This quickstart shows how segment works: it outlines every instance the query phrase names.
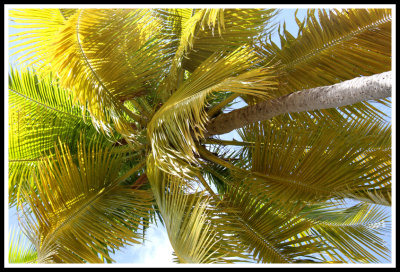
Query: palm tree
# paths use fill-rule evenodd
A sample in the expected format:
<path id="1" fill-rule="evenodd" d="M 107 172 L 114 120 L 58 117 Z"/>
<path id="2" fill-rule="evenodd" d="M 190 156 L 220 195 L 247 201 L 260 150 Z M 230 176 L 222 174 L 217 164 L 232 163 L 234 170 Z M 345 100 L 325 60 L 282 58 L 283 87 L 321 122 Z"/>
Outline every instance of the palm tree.
<path id="1" fill-rule="evenodd" d="M 30 29 L 14 35 L 13 41 L 25 66 L 9 68 L 9 206 L 17 208 L 21 227 L 33 246 L 35 254 L 27 250 L 38 263 L 100 263 L 113 261 L 110 255 L 125 246 L 144 242 L 146 229 L 159 221 L 166 227 L 177 263 L 233 263 L 238 262 L 279 263 L 368 263 L 390 258 L 390 252 L 379 235 L 388 230 L 386 207 L 391 207 L 391 125 L 386 123 L 376 103 L 390 108 L 391 81 L 391 9 L 309 10 L 303 22 L 295 18 L 300 30 L 295 38 L 284 28 L 278 30 L 281 46 L 275 44 L 269 35 L 277 29 L 271 23 L 279 11 L 273 9 L 155 9 L 32 9 L 10 10 L 10 17 L 17 27 Z M 241 140 L 222 140 L 220 135 L 235 129 Z M 249 106 L 225 113 L 236 100 L 242 99 Z"/>

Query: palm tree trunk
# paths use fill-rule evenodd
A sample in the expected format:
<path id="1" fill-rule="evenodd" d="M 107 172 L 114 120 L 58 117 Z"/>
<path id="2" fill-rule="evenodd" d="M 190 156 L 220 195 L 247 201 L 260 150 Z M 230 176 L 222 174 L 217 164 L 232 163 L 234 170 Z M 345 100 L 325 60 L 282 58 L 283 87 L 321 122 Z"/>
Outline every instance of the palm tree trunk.
<path id="1" fill-rule="evenodd" d="M 207 131 L 205 135 L 207 137 L 226 133 L 254 122 L 268 120 L 277 115 L 294 112 L 299 112 L 340 107 L 353 104 L 361 101 L 383 99 L 391 96 L 392 85 L 391 78 L 391 71 L 369 76 L 359 77 L 329 86 L 318 87 L 300 91 L 272 100 L 259 103 L 255 105 L 244 107 L 225 114 L 221 114 L 212 120 L 206 127 Z"/>

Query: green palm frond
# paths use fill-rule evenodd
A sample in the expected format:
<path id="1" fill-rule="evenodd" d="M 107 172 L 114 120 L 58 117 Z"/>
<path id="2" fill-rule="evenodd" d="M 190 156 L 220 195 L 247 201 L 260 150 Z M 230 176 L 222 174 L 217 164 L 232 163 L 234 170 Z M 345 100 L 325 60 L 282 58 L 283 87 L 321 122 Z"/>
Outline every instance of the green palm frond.
<path id="1" fill-rule="evenodd" d="M 378 206 L 364 203 L 360 203 L 345 209 L 336 207 L 326 207 L 319 205 L 312 207 L 304 212 L 306 220 L 311 220 L 314 224 L 312 232 L 317 235 L 324 238 L 339 254 L 330 254 L 330 256 L 336 256 L 337 260 L 367 263 L 375 263 L 380 262 L 378 256 L 387 260 L 390 258 L 389 249 L 384 245 L 384 241 L 380 236 L 388 230 L 387 225 L 387 211 Z"/>
<path id="2" fill-rule="evenodd" d="M 215 92 L 234 92 L 268 97 L 270 91 L 275 88 L 275 84 L 271 69 L 251 69 L 256 61 L 254 53 L 249 47 L 245 47 L 226 55 L 222 52 L 215 53 L 198 67 L 183 84 L 156 113 L 148 125 L 148 136 L 151 142 L 153 154 L 162 170 L 180 175 L 189 172 L 188 162 L 195 163 L 194 153 L 195 141 L 204 138 L 204 132 L 208 117 L 205 111 L 208 96 Z"/>
<path id="3" fill-rule="evenodd" d="M 78 138 L 76 132 L 78 130 L 87 129 L 86 133 L 90 133 L 87 138 L 89 139 L 94 135 L 95 131 L 90 131 L 91 127 L 86 115 L 86 120 L 82 117 L 81 108 L 71 103 L 71 98 L 67 90 L 60 88 L 55 79 L 51 76 L 42 79 L 34 70 L 24 69 L 18 71 L 11 68 L 10 72 L 8 89 L 9 99 L 9 134 L 10 138 L 9 151 L 10 159 L 18 158 L 33 159 L 41 156 L 43 152 L 52 148 L 55 140 L 59 137 L 63 140 L 68 140 L 74 144 Z"/>
<path id="4" fill-rule="evenodd" d="M 37 253 L 34 247 L 24 235 L 22 232 L 15 227 L 12 227 L 9 231 L 9 242 L 8 263 L 35 263 L 37 259 Z"/>
<path id="5" fill-rule="evenodd" d="M 55 147 L 54 157 L 42 161 L 38 166 L 38 174 L 33 178 L 37 190 L 33 190 L 28 186 L 22 193 L 23 200 L 20 205 L 21 213 L 21 225 L 38 251 L 38 262 L 64 262 L 71 263 L 94 262 L 101 262 L 105 259 L 111 261 L 110 253 L 126 245 L 142 242 L 139 231 L 147 217 L 152 203 L 152 193 L 147 190 L 135 190 L 119 183 L 130 174 L 120 175 L 118 170 L 122 168 L 123 155 L 112 152 L 112 148 L 102 147 L 98 144 L 87 147 L 82 137 L 77 147 L 79 157 L 74 159 L 68 147 L 63 144 Z"/>
<path id="6" fill-rule="evenodd" d="M 229 185 L 235 184 L 235 178 L 241 178 L 241 176 L 238 177 L 234 176 L 235 172 L 228 168 L 223 165 L 214 162 L 209 159 L 201 164 L 202 173 L 207 179 L 210 183 L 214 185 L 217 190 L 218 194 L 223 194 Z M 238 155 L 239 152 L 233 152 L 229 149 L 222 145 L 213 145 L 209 147 L 212 154 L 218 154 L 219 158 L 231 164 L 236 167 L 241 168 L 245 166 L 241 165 L 242 161 Z"/>
<path id="7" fill-rule="evenodd" d="M 53 76 L 49 75 L 45 77 L 41 77 L 33 70 L 22 68 L 19 71 L 11 68 L 9 77 L 8 88 L 8 102 L 9 108 L 8 119 L 8 151 L 9 173 L 9 199 L 10 205 L 14 205 L 21 185 L 30 175 L 30 170 L 36 169 L 37 164 L 46 153 L 54 150 L 54 145 L 59 139 L 64 142 L 75 152 L 77 142 L 81 133 L 86 137 L 87 142 L 97 141 L 103 143 L 108 143 L 107 139 L 98 134 L 88 118 L 84 119 L 86 114 L 77 106 L 71 103 L 71 99 L 67 91 L 59 87 L 56 80 Z"/>

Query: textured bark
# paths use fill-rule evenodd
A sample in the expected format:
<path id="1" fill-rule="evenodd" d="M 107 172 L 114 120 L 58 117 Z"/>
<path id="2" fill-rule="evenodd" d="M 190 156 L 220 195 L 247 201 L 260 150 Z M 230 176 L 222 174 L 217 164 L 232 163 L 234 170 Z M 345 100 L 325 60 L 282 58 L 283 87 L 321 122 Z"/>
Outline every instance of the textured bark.
<path id="1" fill-rule="evenodd" d="M 212 120 L 206 127 L 207 131 L 205 135 L 207 137 L 226 133 L 254 122 L 267 120 L 278 115 L 287 113 L 309 111 L 322 109 L 335 108 L 353 104 L 361 101 L 374 100 L 390 97 L 392 89 L 391 71 L 369 76 L 364 76 L 332 85 L 303 90 L 272 100 L 259 103 L 255 105 L 244 107 L 225 114 L 221 114 Z"/>

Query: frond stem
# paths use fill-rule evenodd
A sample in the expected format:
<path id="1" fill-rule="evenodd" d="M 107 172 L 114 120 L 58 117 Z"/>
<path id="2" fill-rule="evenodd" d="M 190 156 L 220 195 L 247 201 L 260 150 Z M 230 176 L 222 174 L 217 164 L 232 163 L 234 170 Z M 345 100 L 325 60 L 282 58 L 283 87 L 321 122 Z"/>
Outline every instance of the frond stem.
<path id="1" fill-rule="evenodd" d="M 320 188 L 303 183 L 296 180 L 291 180 L 287 178 L 279 176 L 273 175 L 266 175 L 259 172 L 255 172 L 244 169 L 239 168 L 224 160 L 212 154 L 212 153 L 202 146 L 198 146 L 197 149 L 200 155 L 206 159 L 215 163 L 223 166 L 233 171 L 244 174 L 246 176 L 252 176 L 259 179 L 264 180 L 272 180 L 275 182 L 294 185 L 299 186 L 308 190 L 317 191 L 322 193 L 325 195 L 330 195 L 337 192 L 333 192 L 330 190 Z"/>
<path id="2" fill-rule="evenodd" d="M 198 174 L 197 177 L 200 181 L 202 184 L 214 199 L 217 201 L 219 200 L 218 196 L 217 196 L 208 184 L 204 178 L 201 174 Z"/>
<path id="3" fill-rule="evenodd" d="M 47 109 L 58 112 L 64 115 L 66 115 L 75 119 L 80 119 L 79 117 L 71 114 L 67 112 L 61 111 L 53 107 L 51 107 L 45 104 L 31 98 L 25 95 L 20 93 L 17 91 L 10 88 L 8 88 L 9 90 L 22 97 L 30 101 Z"/>
<path id="4" fill-rule="evenodd" d="M 255 146 L 255 142 L 240 141 L 234 140 L 224 140 L 212 138 L 207 138 L 203 140 L 202 139 L 202 144 L 210 144 L 225 145 L 242 146 L 251 147 Z"/>
<path id="5" fill-rule="evenodd" d="M 87 65 L 99 84 L 101 85 L 106 92 L 113 103 L 121 107 L 124 111 L 126 113 L 133 119 L 143 125 L 143 119 L 138 115 L 134 113 L 128 109 L 121 103 L 115 99 L 109 89 L 105 86 L 103 82 L 93 68 L 88 59 L 83 49 L 79 34 L 79 29 L 80 21 L 82 13 L 82 10 L 79 10 L 79 14 L 76 27 L 76 33 L 77 41 L 80 51 L 82 57 L 86 64 Z"/>

